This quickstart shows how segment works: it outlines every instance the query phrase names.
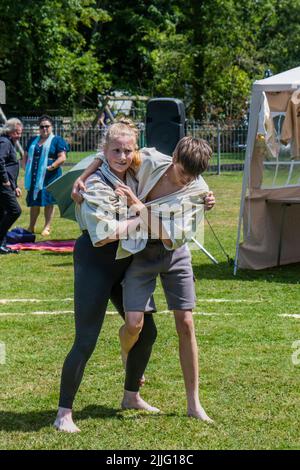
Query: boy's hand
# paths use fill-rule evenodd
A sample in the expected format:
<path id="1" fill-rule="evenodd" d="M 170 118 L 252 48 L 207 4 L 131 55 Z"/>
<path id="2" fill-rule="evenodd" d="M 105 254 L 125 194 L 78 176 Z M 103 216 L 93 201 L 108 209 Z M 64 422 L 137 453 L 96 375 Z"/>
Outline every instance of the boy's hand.
<path id="1" fill-rule="evenodd" d="M 22 192 L 20 188 L 18 186 L 15 190 L 16 197 L 18 197 L 19 198 L 22 194 Z"/>
<path id="2" fill-rule="evenodd" d="M 212 191 L 211 192 L 210 190 L 204 199 L 204 209 L 207 211 L 211 210 L 214 206 L 216 201 L 215 202 L 215 197 Z"/>
<path id="3" fill-rule="evenodd" d="M 86 188 L 84 182 L 79 178 L 77 178 L 74 183 L 71 194 L 71 198 L 77 203 L 79 204 L 82 203 L 83 199 L 83 197 L 81 193 L 81 191 L 86 191 Z"/>

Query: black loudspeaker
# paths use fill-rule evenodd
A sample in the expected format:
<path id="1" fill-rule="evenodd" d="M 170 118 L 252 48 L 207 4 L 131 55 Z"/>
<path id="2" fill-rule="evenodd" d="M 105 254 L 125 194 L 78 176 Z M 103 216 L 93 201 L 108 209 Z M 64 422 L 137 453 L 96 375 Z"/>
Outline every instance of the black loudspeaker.
<path id="1" fill-rule="evenodd" d="M 154 147 L 161 152 L 168 155 L 172 155 L 177 143 L 185 134 L 185 108 L 183 103 L 180 99 L 166 98 L 153 98 L 147 103 L 146 124 L 146 137 L 147 147 Z"/>

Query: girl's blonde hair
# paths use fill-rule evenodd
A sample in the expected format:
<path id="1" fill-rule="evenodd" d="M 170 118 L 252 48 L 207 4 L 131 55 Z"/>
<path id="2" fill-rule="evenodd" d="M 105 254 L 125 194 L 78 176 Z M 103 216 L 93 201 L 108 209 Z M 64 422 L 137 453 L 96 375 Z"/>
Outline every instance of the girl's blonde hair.
<path id="1" fill-rule="evenodd" d="M 131 119 L 122 117 L 120 118 L 109 126 L 105 134 L 101 147 L 104 148 L 112 139 L 117 138 L 121 136 L 126 136 L 133 137 L 135 142 L 135 148 L 133 160 L 130 166 L 134 169 L 137 169 L 141 163 L 141 158 L 138 145 L 139 130 L 135 124 Z"/>

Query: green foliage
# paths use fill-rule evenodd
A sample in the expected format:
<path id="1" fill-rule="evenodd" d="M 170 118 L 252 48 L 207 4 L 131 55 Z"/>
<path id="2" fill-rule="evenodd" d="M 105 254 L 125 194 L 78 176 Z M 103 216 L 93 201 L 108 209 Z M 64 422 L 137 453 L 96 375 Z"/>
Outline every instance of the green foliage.
<path id="1" fill-rule="evenodd" d="M 73 107 L 96 107 L 98 94 L 104 94 L 112 90 L 123 90 L 129 93 L 153 96 L 175 96 L 184 100 L 190 116 L 209 119 L 239 119 L 247 112 L 252 81 L 263 77 L 264 71 L 269 68 L 275 73 L 299 65 L 300 0 L 245 0 L 238 2 L 231 0 L 154 0 L 147 2 L 140 0 L 116 1 L 102 0 L 18 0 L 11 2 L 0 0 L 1 21 L 0 32 L 1 47 L 0 54 L 0 76 L 7 84 L 9 109 L 14 112 L 27 113 L 47 108 L 71 111 Z"/>
<path id="2" fill-rule="evenodd" d="M 71 103 L 83 101 L 84 97 L 96 90 L 100 92 L 110 85 L 109 77 L 102 71 L 102 67 L 95 55 L 95 49 L 92 39 L 92 26 L 96 29 L 96 25 L 103 22 L 110 21 L 110 16 L 103 10 L 96 7 L 94 0 L 65 0 L 21 1 L 17 0 L 11 3 L 0 1 L 0 8 L 3 12 L 3 35 L 5 39 L 0 55 L 0 75 L 6 82 L 11 106 L 18 109 L 27 110 L 41 109 L 46 106 L 53 106 L 61 108 L 70 108 Z"/>
<path id="3" fill-rule="evenodd" d="M 287 0 L 278 0 L 273 2 L 274 4 L 274 11 L 271 20 L 268 25 L 268 27 L 265 26 L 262 36 L 265 46 L 264 50 L 266 55 L 269 59 L 270 64 L 274 67 L 273 72 L 279 72 L 291 68 L 299 66 L 300 58 L 300 46 L 299 42 L 300 26 L 299 20 L 300 8 L 300 0 L 295 0 L 291 1 Z"/>

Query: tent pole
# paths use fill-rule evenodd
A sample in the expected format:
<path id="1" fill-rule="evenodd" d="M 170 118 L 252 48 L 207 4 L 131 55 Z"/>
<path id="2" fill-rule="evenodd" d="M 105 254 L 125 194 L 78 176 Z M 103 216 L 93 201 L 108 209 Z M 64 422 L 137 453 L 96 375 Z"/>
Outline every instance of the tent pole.
<path id="1" fill-rule="evenodd" d="M 250 107 L 249 127 L 248 128 L 247 143 L 245 159 L 244 171 L 242 187 L 240 207 L 238 227 L 237 233 L 236 250 L 235 258 L 234 263 L 234 275 L 236 275 L 238 267 L 239 246 L 240 242 L 241 231 L 242 221 L 244 211 L 245 203 L 245 198 L 249 180 L 251 159 L 252 157 L 256 135 L 258 118 L 258 115 L 260 107 L 261 96 L 262 92 L 260 91 L 256 91 L 255 87 L 253 87 L 252 92 L 252 97 Z"/>

